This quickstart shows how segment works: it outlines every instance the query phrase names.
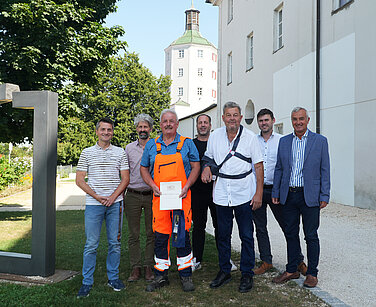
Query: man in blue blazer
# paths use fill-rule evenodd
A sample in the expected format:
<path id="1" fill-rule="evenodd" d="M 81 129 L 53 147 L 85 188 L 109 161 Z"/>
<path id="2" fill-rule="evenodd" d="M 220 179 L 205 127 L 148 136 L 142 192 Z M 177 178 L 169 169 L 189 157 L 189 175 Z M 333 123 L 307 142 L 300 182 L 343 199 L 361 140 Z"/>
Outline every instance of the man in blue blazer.
<path id="1" fill-rule="evenodd" d="M 299 278 L 300 274 L 297 268 L 300 260 L 301 249 L 299 236 L 300 216 L 302 216 L 304 234 L 307 247 L 308 268 L 304 286 L 309 287 L 315 287 L 318 281 L 317 277 L 320 247 L 317 231 L 319 226 L 320 209 L 326 207 L 329 201 L 330 185 L 330 165 L 327 139 L 323 136 L 312 132 L 307 128 L 310 119 L 307 110 L 301 107 L 295 107 L 291 113 L 291 118 L 294 132 L 280 139 L 274 176 L 274 182 L 272 196 L 273 203 L 283 205 L 283 216 L 285 223 L 285 233 L 287 244 L 287 250 L 288 262 L 286 266 L 286 271 L 273 279 L 273 283 L 280 283 Z"/>

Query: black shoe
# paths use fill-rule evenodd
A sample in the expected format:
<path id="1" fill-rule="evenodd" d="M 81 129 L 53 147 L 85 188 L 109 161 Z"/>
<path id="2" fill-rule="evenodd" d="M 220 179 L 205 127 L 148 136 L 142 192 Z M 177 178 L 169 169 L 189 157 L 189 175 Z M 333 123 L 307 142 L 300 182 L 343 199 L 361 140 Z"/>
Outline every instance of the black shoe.
<path id="1" fill-rule="evenodd" d="M 252 289 L 253 285 L 253 276 L 249 275 L 250 274 L 246 274 L 242 276 L 241 279 L 239 287 L 239 292 L 243 293 L 248 292 Z"/>
<path id="2" fill-rule="evenodd" d="M 154 292 L 155 290 L 170 284 L 169 283 L 168 276 L 166 275 L 162 275 L 164 276 L 158 275 L 160 276 L 156 276 L 154 280 L 149 284 L 147 285 L 146 290 L 148 292 Z"/>
<path id="3" fill-rule="evenodd" d="M 229 273 L 225 273 L 221 271 L 220 270 L 216 277 L 210 284 L 210 288 L 218 288 L 226 284 L 231 281 L 231 274 Z"/>

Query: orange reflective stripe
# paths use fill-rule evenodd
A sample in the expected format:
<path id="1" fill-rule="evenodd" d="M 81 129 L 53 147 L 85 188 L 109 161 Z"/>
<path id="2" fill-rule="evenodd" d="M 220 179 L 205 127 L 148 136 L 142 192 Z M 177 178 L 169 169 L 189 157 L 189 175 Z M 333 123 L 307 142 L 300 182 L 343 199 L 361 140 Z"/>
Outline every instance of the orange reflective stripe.
<path id="1" fill-rule="evenodd" d="M 178 269 L 179 271 L 191 266 L 192 266 L 192 262 L 193 256 L 192 251 L 190 254 L 184 257 L 177 257 L 177 263 Z"/>

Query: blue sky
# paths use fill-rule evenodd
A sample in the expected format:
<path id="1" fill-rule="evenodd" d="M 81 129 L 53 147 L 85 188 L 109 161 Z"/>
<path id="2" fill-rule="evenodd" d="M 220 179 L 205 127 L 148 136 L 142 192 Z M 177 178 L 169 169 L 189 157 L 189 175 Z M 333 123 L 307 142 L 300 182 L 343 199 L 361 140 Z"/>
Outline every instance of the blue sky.
<path id="1" fill-rule="evenodd" d="M 117 12 L 109 15 L 106 20 L 106 25 L 110 27 L 114 25 L 121 25 L 127 33 L 121 38 L 128 43 L 128 50 L 139 54 L 140 60 L 143 64 L 151 70 L 154 75 L 159 76 L 164 73 L 164 49 L 168 47 L 172 42 L 183 34 L 185 29 L 185 10 L 191 8 L 191 0 L 148 0 L 144 1 L 140 0 L 120 0 L 117 4 L 118 8 Z M 209 4 L 205 3 L 205 0 L 194 0 L 194 7 L 200 11 L 200 31 L 203 36 L 216 46 L 218 46 L 218 8 Z"/>

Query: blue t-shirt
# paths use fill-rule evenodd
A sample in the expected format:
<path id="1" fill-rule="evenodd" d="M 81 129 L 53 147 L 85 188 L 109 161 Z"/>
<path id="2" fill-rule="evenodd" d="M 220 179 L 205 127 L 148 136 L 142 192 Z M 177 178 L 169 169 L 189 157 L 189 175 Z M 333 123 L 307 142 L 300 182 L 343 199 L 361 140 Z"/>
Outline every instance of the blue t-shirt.
<path id="1" fill-rule="evenodd" d="M 184 167 L 187 178 L 189 177 L 191 171 L 191 167 L 190 162 L 200 162 L 199 155 L 197 149 L 192 140 L 187 138 L 184 142 L 183 146 L 180 152 L 182 156 L 183 162 Z M 151 138 L 145 146 L 142 157 L 140 165 L 144 167 L 150 167 L 150 172 L 152 177 L 154 178 L 154 166 L 155 158 L 157 154 L 157 150 L 154 138 L 153 140 Z M 162 139 L 162 135 L 158 138 L 157 142 L 161 144 L 161 154 L 165 155 L 176 154 L 176 149 L 180 139 L 180 135 L 177 133 L 175 138 L 172 143 L 167 146 Z"/>

